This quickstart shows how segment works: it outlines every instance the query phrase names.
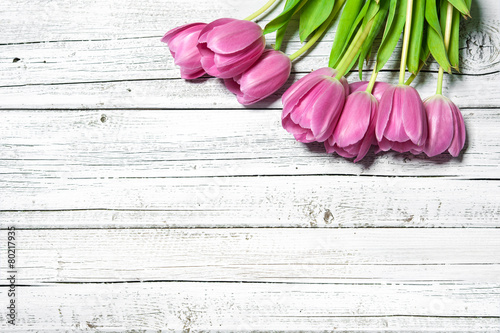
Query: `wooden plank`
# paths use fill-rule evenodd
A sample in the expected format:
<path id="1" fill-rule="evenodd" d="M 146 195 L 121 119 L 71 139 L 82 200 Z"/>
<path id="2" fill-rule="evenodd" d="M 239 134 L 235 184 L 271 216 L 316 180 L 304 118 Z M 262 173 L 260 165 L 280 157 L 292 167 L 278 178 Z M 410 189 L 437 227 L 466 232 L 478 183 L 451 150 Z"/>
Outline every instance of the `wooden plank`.
<path id="1" fill-rule="evenodd" d="M 244 109 L 226 88 L 221 80 L 212 78 L 204 78 L 188 81 L 177 79 L 159 79 L 128 81 L 78 83 L 72 84 L 9 86 L 0 87 L 0 97 L 3 109 L 22 108 L 38 109 L 42 108 L 53 109 L 139 108 L 190 109 L 223 108 Z M 500 76 L 500 71 L 486 76 L 463 76 L 445 77 L 444 93 L 460 107 L 482 108 L 497 107 L 500 103 L 500 96 L 496 93 Z M 435 94 L 435 84 L 438 76 L 434 73 L 422 73 L 415 82 L 422 99 Z M 291 75 L 287 84 L 267 99 L 255 104 L 250 108 L 281 108 L 280 95 L 293 83 L 305 74 Z M 395 73 L 385 72 L 378 76 L 381 81 L 395 82 Z M 354 82 L 359 80 L 354 78 Z"/>
<path id="2" fill-rule="evenodd" d="M 88 36 L 79 36 L 80 41 L 57 41 L 40 43 L 12 44 L 0 45 L 0 62 L 2 66 L 0 73 L 0 86 L 11 86 L 41 84 L 68 83 L 103 81 L 179 78 L 179 71 L 174 64 L 165 44 L 160 42 L 161 31 L 157 31 L 155 36 L 130 38 L 88 40 Z M 498 21 L 486 21 L 480 25 L 477 17 L 464 22 L 461 55 L 462 62 L 461 73 L 486 76 L 500 71 L 500 53 L 493 50 L 500 46 L 500 39 L 493 25 L 498 25 Z M 312 69 L 323 67 L 328 63 L 328 59 L 335 32 L 333 28 L 307 55 L 294 63 L 294 72 L 308 72 Z M 287 45 L 286 53 L 291 54 L 300 48 L 298 32 L 286 36 L 291 40 Z M 386 70 L 395 70 L 399 69 L 400 45 L 398 45 L 396 51 L 386 65 Z M 437 72 L 439 66 L 433 61 L 423 70 Z M 369 75 L 368 70 L 374 66 L 371 61 L 366 67 L 365 80 Z M 268 44 L 274 44 L 274 35 L 268 35 Z M 374 47 L 374 53 L 378 45 L 378 40 Z M 352 80 L 356 79 L 356 75 L 352 75 Z M 14 58 L 18 59 L 15 63 Z"/>
<path id="3" fill-rule="evenodd" d="M 230 108 L 242 108 L 234 99 L 228 98 L 229 94 L 218 80 L 197 80 L 195 85 L 179 80 L 171 80 L 179 77 L 166 48 L 158 39 L 167 28 L 195 20 L 209 20 L 217 16 L 239 15 L 252 10 L 256 5 L 252 2 L 223 1 L 219 3 L 192 1 L 183 2 L 182 6 L 165 1 L 158 4 L 156 0 L 128 1 L 118 4 L 111 0 L 104 4 L 85 0 L 76 5 L 53 1 L 32 10 L 24 10 L 22 15 L 15 14 L 22 4 L 9 4 L 0 15 L 0 22 L 6 22 L 0 31 L 0 62 L 2 66 L 0 73 L 0 98 L 3 107 L 35 108 L 42 106 L 51 108 L 146 107 L 164 108 L 207 107 L 207 98 L 215 107 Z M 445 87 L 445 92 L 461 106 L 486 107 L 496 106 L 500 103 L 495 90 L 499 80 L 500 53 L 496 51 L 500 44 L 500 39 L 496 31 L 497 21 L 493 11 L 487 9 L 497 4 L 494 0 L 489 0 L 475 4 L 473 10 L 482 14 L 466 22 L 462 49 L 463 71 L 474 76 L 454 76 Z M 330 45 L 334 35 L 333 30 L 304 60 L 296 64 L 295 71 L 303 73 L 324 66 L 327 62 Z M 433 72 L 423 76 L 417 83 L 423 97 L 431 95 L 434 91 L 436 65 L 431 66 Z M 270 98 L 257 107 L 267 106 L 280 107 L 280 103 Z M 380 80 L 394 80 L 394 73 L 381 74 Z M 397 68 L 398 51 L 388 68 Z M 289 46 L 289 53 L 299 48 L 300 44 L 292 42 Z M 300 76 L 293 76 L 288 85 Z M 351 75 L 351 80 L 356 81 L 355 75 Z M 190 96 L 190 102 L 186 102 L 186 96 Z M 271 35 L 268 43 L 274 42 Z M 155 8 L 153 12 L 144 8 Z M 98 81 L 117 81 L 104 83 Z M 21 61 L 13 62 L 16 57 Z"/>
<path id="4" fill-rule="evenodd" d="M 105 0 L 98 2 L 91 0 L 82 0 L 74 4 L 59 0 L 41 3 L 37 6 L 33 6 L 29 0 L 20 0 L 10 3 L 5 3 L 0 14 L 0 21 L 2 25 L 0 32 L 0 39 L 3 44 L 47 41 L 111 39 L 157 36 L 176 26 L 192 22 L 209 22 L 218 18 L 225 17 L 244 18 L 267 2 L 266 0 L 185 0 L 180 3 L 173 0 Z M 497 0 L 482 0 L 472 3 L 472 19 L 466 23 L 475 22 L 482 25 L 477 31 L 485 30 L 483 26 L 491 26 L 492 31 L 491 38 L 499 38 L 495 35 L 498 19 L 497 13 L 498 5 Z M 274 11 L 259 21 L 263 25 L 278 13 L 284 7 L 282 3 L 274 6 Z"/>
<path id="5" fill-rule="evenodd" d="M 132 111 L 115 110 L 66 112 L 56 111 L 2 111 L 0 158 L 1 187 L 0 208 L 6 221 L 15 221 L 23 227 L 126 227 L 247 226 L 291 226 L 348 227 L 371 226 L 454 227 L 498 227 L 499 159 L 496 131 L 499 117 L 496 110 L 472 110 L 464 112 L 469 134 L 469 147 L 459 160 L 444 156 L 434 159 L 395 154 L 370 155 L 366 163 L 356 164 L 342 158 L 325 154 L 319 144 L 306 146 L 296 142 L 280 127 L 278 110 L 272 110 Z M 192 119 L 197 119 L 202 126 L 193 126 Z"/>
<path id="6" fill-rule="evenodd" d="M 445 176 L 470 179 L 497 179 L 500 175 L 500 159 L 497 130 L 500 125 L 500 109 L 462 110 L 467 128 L 467 146 L 460 158 L 452 158 L 448 153 L 429 159 L 423 154 L 416 156 L 409 154 L 385 153 L 375 155 L 374 150 L 359 164 L 332 154 L 326 154 L 322 143 L 304 145 L 298 142 L 280 126 L 280 110 L 143 110 L 139 111 L 113 110 L 67 111 L 14 111 L 0 111 L 0 170 L 2 180 L 11 182 L 28 181 L 36 182 L 41 179 L 108 178 L 142 178 L 292 175 L 371 175 L 396 176 Z"/>
<path id="7" fill-rule="evenodd" d="M 209 283 L 126 283 L 122 284 L 73 284 L 18 288 L 18 322 L 16 327 L 7 327 L 4 310 L 0 314 L 0 327 L 11 332 L 54 332 L 74 330 L 107 331 L 157 331 L 272 332 L 295 331 L 390 332 L 496 332 L 500 329 L 499 304 L 500 288 L 492 285 L 405 285 L 385 284 L 375 285 L 269 284 Z M 2 288 L 0 295 L 4 300 L 5 292 Z"/>
<path id="8" fill-rule="evenodd" d="M 343 176 L 263 177 L 155 178 L 117 178 L 107 175 L 100 178 L 81 179 L 43 178 L 35 180 L 3 181 L 0 194 L 1 219 L 6 222 L 16 222 L 26 228 L 70 227 L 75 228 L 98 227 L 239 227 L 247 226 L 274 227 L 474 227 L 499 227 L 500 208 L 498 203 L 500 185 L 498 181 L 486 181 L 437 178 L 347 177 Z"/>
<path id="9" fill-rule="evenodd" d="M 307 283 L 351 285 L 383 285 L 387 284 L 420 285 L 425 289 L 429 284 L 442 287 L 474 284 L 500 287 L 500 229 L 330 229 L 292 229 L 121 229 L 109 230 L 99 229 L 77 230 L 16 230 L 16 237 L 18 281 L 23 285 L 39 286 L 49 283 L 83 283 L 112 282 L 172 281 Z M 5 250 L 7 234 L 4 230 L 1 234 L 1 255 L 0 268 L 6 272 L 7 259 Z"/>

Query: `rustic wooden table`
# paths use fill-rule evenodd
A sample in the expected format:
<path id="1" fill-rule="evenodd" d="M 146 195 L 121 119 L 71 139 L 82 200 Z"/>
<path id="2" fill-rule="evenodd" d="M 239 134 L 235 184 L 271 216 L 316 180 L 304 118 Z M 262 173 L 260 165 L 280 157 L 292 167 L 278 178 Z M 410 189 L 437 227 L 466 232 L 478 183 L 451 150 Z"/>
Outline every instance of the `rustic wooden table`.
<path id="1" fill-rule="evenodd" d="M 4 1 L 0 13 L 0 269 L 0 330 L 10 332 L 97 331 L 273 331 L 500 332 L 500 150 L 499 139 L 500 117 L 500 3 L 495 0 L 474 0 L 471 19 L 463 23 L 462 74 L 445 77 L 445 92 L 462 110 L 469 135 L 464 153 L 454 160 L 444 155 L 436 158 L 388 153 L 369 156 L 359 165 L 324 152 L 320 144 L 301 145 L 280 127 L 281 103 L 277 95 L 251 108 L 242 108 L 218 79 L 181 80 L 165 45 L 158 40 L 168 29 L 192 21 L 207 22 L 220 17 L 245 17 L 266 1 L 208 0 L 119 0 L 41 1 Z M 309 54 L 294 65 L 294 81 L 313 69 L 326 66 L 333 36 L 331 31 Z M 15 297 L 9 296 L 8 231 L 15 226 Z M 432 64 L 415 83 L 423 97 L 433 94 L 438 69 Z M 11 298 L 16 302 L 16 326 L 7 322 Z M 397 73 L 386 69 L 379 78 L 394 81 Z M 288 53 L 300 48 L 297 42 L 287 44 Z M 398 66 L 393 60 L 388 69 Z"/>

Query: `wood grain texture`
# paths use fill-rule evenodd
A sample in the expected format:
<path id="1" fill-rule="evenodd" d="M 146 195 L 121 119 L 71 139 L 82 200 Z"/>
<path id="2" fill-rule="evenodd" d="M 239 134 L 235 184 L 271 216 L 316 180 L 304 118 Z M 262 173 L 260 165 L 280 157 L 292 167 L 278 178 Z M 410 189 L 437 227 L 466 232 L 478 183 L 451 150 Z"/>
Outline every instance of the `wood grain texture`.
<path id="1" fill-rule="evenodd" d="M 40 179 L 35 182 L 8 182 L 3 187 L 3 193 L 0 202 L 5 209 L 2 213 L 4 221 L 16 221 L 20 227 L 35 228 L 70 227 L 76 228 L 95 227 L 224 227 L 240 226 L 355 227 L 498 227 L 500 207 L 498 203 L 499 181 L 474 181 L 432 178 L 391 178 L 327 176 L 275 177 L 239 177 L 229 176 L 213 178 L 112 178 L 104 177 L 97 179 Z"/>
<path id="2" fill-rule="evenodd" d="M 81 330 L 103 332 L 142 331 L 278 332 L 287 331 L 357 332 L 361 331 L 406 332 L 498 332 L 500 325 L 498 298 L 500 294 L 498 286 L 415 284 L 411 285 L 389 284 L 362 285 L 287 284 L 158 282 L 150 283 L 87 284 L 52 285 L 20 288 L 19 302 L 26 305 L 19 309 L 21 319 L 18 326 L 9 332 L 54 332 L 73 330 Z M 5 328 L 4 319 L 0 326 Z M 5 296 L 2 290 L 0 297 Z"/>
<path id="3" fill-rule="evenodd" d="M 500 283 L 500 230 L 463 229 L 338 229 L 201 229 L 169 230 L 161 229 L 17 230 L 19 265 L 19 284 L 34 286 L 57 283 L 137 282 L 148 281 L 173 281 L 305 283 L 360 285 L 395 284 L 408 285 L 416 284 L 459 285 L 475 283 L 479 285 L 490 284 L 498 287 Z M 7 271 L 5 251 L 3 251 L 0 268 Z M 6 243 L 3 235 L 1 245 Z"/>
<path id="4" fill-rule="evenodd" d="M 35 11 L 28 11 L 21 16 L 13 16 L 11 9 L 0 13 L 0 19 L 4 16 L 10 24 L 0 34 L 0 40 L 6 41 L 0 45 L 0 91 L 1 107 L 36 108 L 42 106 L 52 108 L 186 108 L 185 96 L 190 95 L 189 108 L 242 108 L 217 79 L 202 79 L 189 82 L 181 80 L 165 45 L 159 42 L 160 34 L 173 26 L 194 21 L 209 21 L 215 17 L 243 15 L 255 6 L 251 2 L 223 1 L 219 7 L 210 2 L 186 1 L 181 8 L 170 1 L 153 0 L 130 2 L 111 12 L 116 3 L 110 0 L 105 11 L 93 1 L 85 0 L 77 6 L 60 1 L 51 1 Z M 498 19 L 490 9 L 497 3 L 493 0 L 484 1 L 474 3 L 473 11 L 477 15 L 464 24 L 462 44 L 462 73 L 468 76 L 458 75 L 446 78 L 445 93 L 461 107 L 493 107 L 500 104 L 496 90 L 500 80 L 500 40 L 498 32 Z M 267 106 L 280 107 L 278 96 L 296 79 L 310 70 L 325 66 L 329 55 L 335 28 L 302 60 L 294 65 L 295 74 L 286 86 L 275 95 L 256 105 L 260 107 Z M 437 68 L 434 64 L 416 82 L 422 97 L 434 94 Z M 388 71 L 380 74 L 380 80 L 396 81 L 396 73 Z M 398 67 L 399 50 L 386 67 L 393 70 Z M 291 42 L 287 49 L 288 53 L 298 50 L 300 44 Z M 297 39 L 297 32 L 292 27 L 290 37 Z M 130 29 L 129 25 L 140 23 L 140 29 Z M 50 14 L 54 11 L 61 13 L 56 19 Z M 68 22 L 68 11 L 76 20 Z M 28 24 L 31 15 L 36 15 L 37 19 Z M 350 80 L 357 81 L 357 74 L 352 74 Z M 269 44 L 273 44 L 273 35 L 269 35 Z M 79 29 L 67 30 L 77 25 Z M 214 11 L 209 7 L 220 8 Z"/>
<path id="5" fill-rule="evenodd" d="M 38 110 L 34 111 L 18 110 L 0 111 L 0 170 L 4 181 L 27 181 L 43 178 L 55 179 L 108 178 L 157 178 L 288 175 L 303 174 L 381 176 L 444 176 L 463 179 L 498 179 L 500 175 L 500 155 L 497 143 L 500 124 L 500 109 L 477 109 L 463 110 L 467 131 L 467 145 L 459 158 L 453 158 L 447 153 L 429 159 L 424 153 L 419 155 L 388 153 L 375 154 L 374 148 L 362 163 L 354 163 L 335 154 L 327 154 L 322 143 L 304 144 L 298 142 L 281 127 L 281 110 L 254 110 L 143 110 L 136 112 L 124 110 L 54 111 Z"/>
<path id="6" fill-rule="evenodd" d="M 235 96 L 227 90 L 221 80 L 212 78 L 204 78 L 188 81 L 180 79 L 163 79 L 130 80 L 121 80 L 109 82 L 91 82 L 39 85 L 4 86 L 0 88 L 0 95 L 3 109 L 38 109 L 42 107 L 48 109 L 114 109 L 118 108 L 133 109 L 205 109 L 209 108 L 220 109 L 243 109 L 244 107 L 237 102 Z M 443 92 L 461 108 L 490 108 L 500 106 L 500 97 L 497 93 L 500 76 L 500 71 L 486 76 L 462 76 L 446 77 Z M 262 101 L 254 104 L 249 108 L 281 108 L 280 96 L 294 81 L 300 79 L 304 74 L 291 75 L 290 81 L 274 94 Z M 415 81 L 419 92 L 423 98 L 431 96 L 435 93 L 435 84 L 437 80 L 437 73 L 422 73 Z M 395 82 L 397 73 L 393 72 L 384 72 L 379 75 L 380 81 Z M 189 95 L 189 102 L 185 99 Z M 352 82 L 358 81 L 355 77 Z"/>
<path id="7" fill-rule="evenodd" d="M 217 78 L 182 81 L 165 45 L 158 41 L 165 31 L 182 24 L 225 17 L 245 17 L 266 1 L 209 0 L 125 0 L 35 1 L 21 0 L 2 4 L 0 18 L 0 277 L 6 277 L 6 227 L 16 226 L 18 323 L 15 327 L 6 324 L 6 311 L 0 310 L 0 331 L 13 332 L 147 332 L 151 331 L 222 332 L 342 331 L 346 332 L 500 332 L 499 200 L 500 146 L 498 142 L 500 65 L 499 3 L 495 0 L 473 1 L 472 19 L 462 22 L 461 73 L 445 77 L 445 93 L 463 110 L 468 136 L 466 148 L 457 160 L 443 155 L 432 159 L 408 154 L 371 154 L 359 164 L 325 153 L 321 144 L 300 145 L 280 127 L 280 95 L 291 83 L 312 70 L 326 65 L 336 26 L 314 48 L 294 64 L 292 78 L 279 92 L 248 109 L 241 106 Z M 438 67 L 431 63 L 414 83 L 423 98 L 434 94 Z M 379 79 L 395 82 L 400 46 Z M 0 283 L 0 306 L 5 310 L 8 286 Z M 297 40 L 297 21 L 293 21 L 288 36 Z M 296 41 L 285 45 L 289 54 L 301 47 Z M 273 35 L 267 35 L 268 46 L 274 42 Z M 357 81 L 357 73 L 350 74 L 349 81 Z M 258 22 L 263 26 L 272 16 L 268 16 Z"/>

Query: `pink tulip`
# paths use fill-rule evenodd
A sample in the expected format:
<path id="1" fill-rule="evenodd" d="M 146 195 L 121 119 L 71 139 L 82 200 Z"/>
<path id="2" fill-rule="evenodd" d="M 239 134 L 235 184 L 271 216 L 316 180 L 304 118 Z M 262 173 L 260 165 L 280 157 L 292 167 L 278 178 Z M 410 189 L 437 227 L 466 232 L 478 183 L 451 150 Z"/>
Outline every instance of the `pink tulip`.
<path id="1" fill-rule="evenodd" d="M 339 80 L 335 78 L 337 71 L 328 67 L 313 71 L 295 83 L 283 94 L 282 99 L 283 104 L 282 123 L 284 129 L 293 134 L 296 140 L 304 143 L 316 141 L 323 142 L 331 136 L 337 123 L 345 103 L 345 99 L 349 92 L 349 86 L 346 79 L 343 77 Z"/>
<path id="2" fill-rule="evenodd" d="M 444 152 L 447 150 L 452 156 L 457 157 L 464 146 L 465 142 L 466 133 L 464 121 L 461 113 L 457 106 L 452 101 L 446 97 L 441 95 L 436 95 L 427 98 L 424 102 L 427 118 L 429 131 L 424 151 L 429 157 L 435 156 Z"/>
<path id="3" fill-rule="evenodd" d="M 335 152 L 339 155 L 348 158 L 356 157 L 355 162 L 361 160 L 367 153 L 372 144 L 376 144 L 375 135 L 375 122 L 378 110 L 378 102 L 373 95 L 365 91 L 357 91 L 348 96 L 342 113 L 333 134 L 325 143 L 326 152 L 331 153 Z"/>
<path id="4" fill-rule="evenodd" d="M 427 120 L 425 114 L 425 109 L 418 93 L 415 89 L 409 86 L 400 85 L 390 87 L 384 92 L 379 105 L 379 110 L 376 123 L 376 136 L 380 150 L 386 151 L 391 149 L 400 152 L 405 152 L 409 151 L 415 154 L 421 153 L 424 148 L 427 136 Z"/>
<path id="5" fill-rule="evenodd" d="M 197 47 L 199 34 L 208 25 L 204 23 L 193 23 L 174 28 L 165 34 L 161 41 L 167 43 L 176 65 L 180 66 L 181 77 L 185 79 L 194 79 L 206 74 L 201 64 L 201 56 Z"/>
<path id="6" fill-rule="evenodd" d="M 377 100 L 380 103 L 381 98 L 384 93 L 390 86 L 392 85 L 384 82 L 376 82 L 373 88 L 371 93 Z M 351 94 L 358 91 L 366 91 L 369 82 L 367 81 L 360 81 L 353 83 L 349 84 Z"/>
<path id="7" fill-rule="evenodd" d="M 208 24 L 201 32 L 198 41 L 198 48 L 201 54 L 201 63 L 206 72 L 211 75 L 220 78 L 231 78 L 240 74 L 251 66 L 259 59 L 265 48 L 265 40 L 262 29 L 255 23 L 250 21 L 227 18 L 222 18 Z"/>
<path id="8" fill-rule="evenodd" d="M 232 92 L 237 95 L 238 102 L 244 105 L 253 104 L 267 97 L 279 89 L 287 80 L 290 74 L 291 68 L 291 62 L 288 56 L 281 52 L 269 49 L 264 51 L 259 60 L 243 73 L 233 78 L 224 80 L 226 87 Z"/>

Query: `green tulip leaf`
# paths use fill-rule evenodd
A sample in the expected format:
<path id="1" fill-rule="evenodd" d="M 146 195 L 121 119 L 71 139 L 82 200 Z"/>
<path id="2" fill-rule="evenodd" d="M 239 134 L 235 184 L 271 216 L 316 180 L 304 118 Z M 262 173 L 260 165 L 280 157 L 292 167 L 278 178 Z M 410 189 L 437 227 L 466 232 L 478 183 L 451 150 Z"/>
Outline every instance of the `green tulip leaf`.
<path id="1" fill-rule="evenodd" d="M 292 17 L 298 7 L 303 3 L 307 2 L 307 0 L 287 0 L 284 8 L 281 14 L 280 14 L 266 25 L 264 29 L 263 33 L 266 34 L 273 32 L 279 29 L 288 23 Z"/>
<path id="2" fill-rule="evenodd" d="M 470 3 L 467 2 L 469 1 L 463 0 L 449 0 L 447 1 L 453 5 L 453 6 L 465 16 L 470 17 Z"/>
<path id="3" fill-rule="evenodd" d="M 446 50 L 440 22 L 438 17 L 437 6 L 436 0 L 426 0 L 426 11 L 425 15 L 426 21 L 428 25 L 427 38 L 427 43 L 430 51 L 432 55 L 443 69 L 448 72 L 451 72 L 451 65 L 449 61 L 447 50 Z"/>
<path id="4" fill-rule="evenodd" d="M 459 37 L 460 23 L 461 16 L 459 11 L 455 8 L 453 12 L 452 26 L 450 42 L 448 49 L 448 54 L 451 66 L 456 70 L 459 71 L 459 43 L 460 41 Z M 466 6 L 470 11 L 471 4 L 471 0 L 466 0 Z M 445 3 L 447 1 L 442 1 Z"/>
<path id="5" fill-rule="evenodd" d="M 300 15 L 299 28 L 299 33 L 300 41 L 303 42 L 329 17 L 334 6 L 335 1 L 331 0 L 309 0 L 302 8 Z"/>
<path id="6" fill-rule="evenodd" d="M 283 40 L 285 35 L 286 30 L 288 26 L 289 22 L 288 22 L 276 31 L 276 37 L 274 49 L 276 50 L 280 50 L 282 45 Z"/>
<path id="7" fill-rule="evenodd" d="M 402 0 L 400 1 L 395 1 L 399 3 L 395 11 L 393 20 L 388 31 L 386 25 L 386 30 L 384 33 L 384 37 L 377 54 L 376 71 L 380 71 L 384 66 L 392 55 L 400 37 L 404 27 L 406 19 L 407 0 Z M 395 5 L 391 1 L 391 6 Z"/>
<path id="8" fill-rule="evenodd" d="M 389 2 L 384 1 L 375 15 L 372 19 L 373 20 L 373 24 L 368 35 L 363 44 L 360 50 L 360 53 L 358 61 L 359 72 L 360 80 L 362 80 L 362 73 L 364 61 L 368 59 L 371 53 L 372 46 L 375 39 L 379 34 L 386 20 L 389 9 Z M 365 18 L 368 17 L 368 13 Z M 362 25 L 365 26 L 366 24 Z"/>
<path id="9" fill-rule="evenodd" d="M 448 51 L 449 60 L 451 65 L 455 70 L 459 71 L 459 32 L 461 15 L 455 8 L 453 12 L 452 25 L 451 36 Z"/>
<path id="10" fill-rule="evenodd" d="M 422 44 L 420 56 L 420 60 L 425 64 L 426 64 L 428 59 L 430 55 L 430 52 L 427 41 L 427 29 L 424 29 Z"/>
<path id="11" fill-rule="evenodd" d="M 457 70 L 458 70 L 459 52 L 459 40 L 458 42 L 459 34 L 460 12 L 455 8 L 453 6 L 453 12 L 451 20 L 451 32 L 450 39 L 448 47 L 448 56 L 451 66 Z M 449 2 L 446 0 L 442 0 L 441 3 L 440 14 L 440 18 L 441 30 L 444 36 L 446 31 L 447 11 Z"/>
<path id="12" fill-rule="evenodd" d="M 339 61 L 350 39 L 351 35 L 350 33 L 356 19 L 359 14 L 365 0 L 347 0 L 341 15 L 335 36 L 330 56 L 329 63 L 329 67 L 334 67 Z"/>
<path id="13" fill-rule="evenodd" d="M 381 44 L 384 43 L 385 39 L 386 39 L 391 27 L 394 20 L 395 15 L 397 7 L 397 0 L 390 0 L 389 14 L 388 17 L 386 25 L 381 43 Z"/>
<path id="14" fill-rule="evenodd" d="M 412 20 L 408 53 L 407 66 L 409 71 L 414 74 L 418 72 L 419 65 L 420 61 L 420 57 L 422 46 L 423 35 L 423 31 L 425 19 L 425 0 L 414 0 L 413 9 L 413 15 Z"/>
<path id="15" fill-rule="evenodd" d="M 371 2 L 363 19 L 363 26 L 364 26 L 380 12 L 381 7 L 380 3 L 376 0 L 372 1 L 374 2 Z M 387 0 L 382 3 L 382 6 L 385 6 L 387 4 Z"/>

